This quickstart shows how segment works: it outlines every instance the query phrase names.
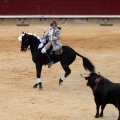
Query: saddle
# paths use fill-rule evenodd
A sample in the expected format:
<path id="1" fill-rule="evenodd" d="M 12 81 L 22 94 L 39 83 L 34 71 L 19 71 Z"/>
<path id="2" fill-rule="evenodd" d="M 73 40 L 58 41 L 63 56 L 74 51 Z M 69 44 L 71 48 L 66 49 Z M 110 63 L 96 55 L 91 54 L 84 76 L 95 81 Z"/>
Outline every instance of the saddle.
<path id="1" fill-rule="evenodd" d="M 63 49 L 61 47 L 60 49 L 55 51 L 56 56 L 57 55 L 61 55 L 63 53 Z"/>

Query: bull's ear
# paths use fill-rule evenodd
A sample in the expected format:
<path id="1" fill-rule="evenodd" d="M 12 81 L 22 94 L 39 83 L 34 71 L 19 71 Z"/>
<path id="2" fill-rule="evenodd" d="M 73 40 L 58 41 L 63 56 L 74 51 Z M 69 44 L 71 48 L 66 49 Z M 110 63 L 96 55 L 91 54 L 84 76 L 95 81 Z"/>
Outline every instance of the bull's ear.
<path id="1" fill-rule="evenodd" d="M 22 33 L 23 34 L 24 34 L 23 30 Z"/>

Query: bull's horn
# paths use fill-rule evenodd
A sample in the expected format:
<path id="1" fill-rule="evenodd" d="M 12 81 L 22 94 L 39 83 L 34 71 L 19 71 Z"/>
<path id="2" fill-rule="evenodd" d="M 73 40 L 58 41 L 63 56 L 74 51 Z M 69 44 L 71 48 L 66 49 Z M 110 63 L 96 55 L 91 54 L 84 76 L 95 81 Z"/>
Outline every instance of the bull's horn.
<path id="1" fill-rule="evenodd" d="M 79 75 L 84 78 L 87 77 L 81 74 Z"/>
<path id="2" fill-rule="evenodd" d="M 100 72 L 97 73 L 100 75 Z"/>

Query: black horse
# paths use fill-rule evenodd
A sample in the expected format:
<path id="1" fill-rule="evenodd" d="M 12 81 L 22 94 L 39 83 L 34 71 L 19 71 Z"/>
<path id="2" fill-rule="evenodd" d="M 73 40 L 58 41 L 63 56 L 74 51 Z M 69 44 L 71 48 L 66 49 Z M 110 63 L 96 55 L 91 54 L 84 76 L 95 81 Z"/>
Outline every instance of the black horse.
<path id="1" fill-rule="evenodd" d="M 37 88 L 38 84 L 39 85 L 39 89 L 43 88 L 42 87 L 42 83 L 40 79 L 41 76 L 42 66 L 47 64 L 46 58 L 44 54 L 41 53 L 41 49 L 38 49 L 38 45 L 40 44 L 40 40 L 33 34 L 26 34 L 26 33 L 21 36 L 21 51 L 26 51 L 29 45 L 30 45 L 31 55 L 32 53 L 32 59 L 33 61 L 36 65 L 36 73 L 37 81 L 35 85 L 34 84 L 33 88 Z M 71 69 L 69 67 L 70 64 L 73 63 L 76 58 L 76 55 L 82 58 L 83 62 L 83 65 L 85 70 L 89 70 L 91 72 L 95 72 L 95 68 L 93 64 L 92 64 L 90 60 L 85 57 L 81 55 L 71 48 L 67 46 L 63 46 L 62 48 L 63 50 L 62 54 L 58 55 L 57 55 L 53 52 L 52 56 L 50 53 L 49 55 L 52 59 L 54 62 L 55 63 L 60 62 L 63 69 L 64 69 L 65 73 L 59 80 L 59 84 L 61 84 L 66 77 L 71 73 Z"/>

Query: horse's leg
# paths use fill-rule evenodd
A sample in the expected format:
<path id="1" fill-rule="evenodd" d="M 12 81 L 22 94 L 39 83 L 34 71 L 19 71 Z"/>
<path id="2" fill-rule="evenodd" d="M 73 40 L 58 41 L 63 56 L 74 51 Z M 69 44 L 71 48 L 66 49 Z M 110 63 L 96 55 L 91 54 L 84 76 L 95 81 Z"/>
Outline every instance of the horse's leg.
<path id="1" fill-rule="evenodd" d="M 60 62 L 63 69 L 64 69 L 65 73 L 59 80 L 59 84 L 61 84 L 67 76 L 71 73 L 71 68 L 70 70 L 69 65 L 73 63 L 76 58 L 76 53 L 73 51 L 66 51 L 62 57 L 61 61 Z"/>
<path id="2" fill-rule="evenodd" d="M 59 80 L 59 84 L 61 84 L 67 76 L 71 73 L 71 68 L 70 70 L 69 66 L 63 65 L 61 64 L 65 72 L 65 73 Z"/>
<path id="3" fill-rule="evenodd" d="M 39 85 L 39 89 L 42 89 L 42 82 L 40 78 L 41 77 L 42 65 L 40 63 L 36 63 L 36 74 L 37 78 L 36 79 L 36 83 L 33 87 L 33 88 L 37 88 L 38 84 Z"/>

